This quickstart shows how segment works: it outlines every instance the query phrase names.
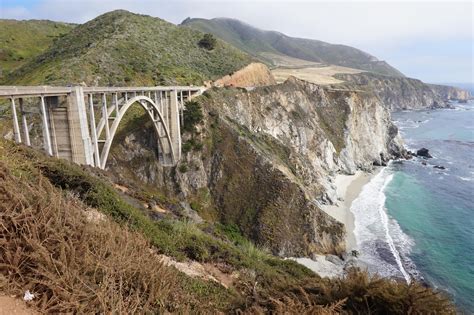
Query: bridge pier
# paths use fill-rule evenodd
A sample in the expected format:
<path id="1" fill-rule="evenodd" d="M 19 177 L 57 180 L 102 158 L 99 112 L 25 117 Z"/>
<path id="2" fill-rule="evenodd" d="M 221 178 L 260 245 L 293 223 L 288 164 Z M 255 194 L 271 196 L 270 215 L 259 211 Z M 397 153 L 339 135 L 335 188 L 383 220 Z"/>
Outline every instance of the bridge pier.
<path id="1" fill-rule="evenodd" d="M 27 146 L 31 146 L 30 138 L 29 134 L 29 130 L 26 115 L 26 113 L 24 109 L 23 98 L 20 98 L 19 100 L 21 115 L 22 113 L 22 121 L 23 133 L 25 141 L 25 143 Z"/>
<path id="2" fill-rule="evenodd" d="M 170 130 L 171 138 L 173 142 L 173 148 L 175 159 L 179 160 L 181 156 L 181 144 L 180 121 L 180 110 L 178 102 L 178 93 L 175 89 L 170 92 L 170 113 L 171 113 L 169 121 Z"/>

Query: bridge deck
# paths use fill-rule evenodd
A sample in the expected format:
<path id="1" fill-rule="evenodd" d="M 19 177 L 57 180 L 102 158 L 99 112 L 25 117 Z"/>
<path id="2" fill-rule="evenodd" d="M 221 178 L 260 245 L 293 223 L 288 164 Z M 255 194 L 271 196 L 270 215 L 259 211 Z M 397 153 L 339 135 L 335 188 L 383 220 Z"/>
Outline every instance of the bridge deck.
<path id="1" fill-rule="evenodd" d="M 73 92 L 74 87 L 64 87 L 42 86 L 0 86 L 0 98 L 22 97 L 35 96 L 55 96 L 66 95 Z M 123 93 L 144 92 L 167 91 L 189 91 L 202 92 L 206 88 L 201 86 L 156 86 L 152 87 L 83 87 L 84 94 L 91 93 Z"/>

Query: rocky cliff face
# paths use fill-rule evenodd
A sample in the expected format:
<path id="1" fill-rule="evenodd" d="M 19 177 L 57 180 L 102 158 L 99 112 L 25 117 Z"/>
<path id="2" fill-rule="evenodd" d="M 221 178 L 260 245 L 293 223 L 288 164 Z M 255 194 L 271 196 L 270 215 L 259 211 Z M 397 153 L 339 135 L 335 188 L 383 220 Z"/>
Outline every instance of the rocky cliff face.
<path id="1" fill-rule="evenodd" d="M 338 74 L 334 76 L 338 79 L 346 81 L 339 86 L 342 88 L 353 88 L 373 91 L 381 100 L 384 106 L 393 111 L 400 110 L 416 110 L 430 108 L 440 108 L 448 106 L 447 99 L 435 91 L 428 85 L 417 79 L 384 76 L 370 73 L 361 73 L 359 74 Z"/>
<path id="2" fill-rule="evenodd" d="M 443 99 L 448 100 L 462 101 L 466 101 L 472 98 L 473 97 L 468 91 L 458 88 L 449 86 L 430 84 L 428 84 L 431 89 L 437 94 L 441 96 Z"/>
<path id="3" fill-rule="evenodd" d="M 284 256 L 310 256 L 315 253 L 338 253 L 344 249 L 344 226 L 318 208 L 319 203 L 332 203 L 336 199 L 332 175 L 337 172 L 352 173 L 357 169 L 371 169 L 374 164 L 381 164 L 388 159 L 404 154 L 396 127 L 391 123 L 389 112 L 372 93 L 341 90 L 333 90 L 291 78 L 283 84 L 246 90 L 242 89 L 211 89 L 198 99 L 203 109 L 204 119 L 193 133 L 184 135 L 185 156 L 175 169 L 163 169 L 153 157 L 154 135 L 151 128 L 137 130 L 126 138 L 114 151 L 109 168 L 116 173 L 134 176 L 151 184 L 164 185 L 206 219 L 239 226 L 244 235 L 277 254 Z M 129 165 L 137 168 L 129 171 Z"/>

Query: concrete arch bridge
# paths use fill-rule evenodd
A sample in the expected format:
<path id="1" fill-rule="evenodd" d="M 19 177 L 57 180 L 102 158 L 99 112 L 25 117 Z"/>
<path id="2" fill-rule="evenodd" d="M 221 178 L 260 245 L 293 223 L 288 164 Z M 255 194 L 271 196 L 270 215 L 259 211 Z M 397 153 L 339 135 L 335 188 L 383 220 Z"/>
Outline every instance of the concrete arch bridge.
<path id="1" fill-rule="evenodd" d="M 49 155 L 69 160 L 78 164 L 90 165 L 104 169 L 106 165 L 111 146 L 120 123 L 125 114 L 132 105 L 137 104 L 145 109 L 154 126 L 158 141 L 158 157 L 163 166 L 174 166 L 181 158 L 181 134 L 180 129 L 183 123 L 184 103 L 204 91 L 203 87 L 184 86 L 128 87 L 90 87 L 4 86 L 0 86 L 0 98 L 6 99 L 10 101 L 15 141 L 31 146 L 29 121 L 29 113 L 24 104 L 29 103 L 28 108 L 37 107 L 41 116 L 44 149 Z"/>

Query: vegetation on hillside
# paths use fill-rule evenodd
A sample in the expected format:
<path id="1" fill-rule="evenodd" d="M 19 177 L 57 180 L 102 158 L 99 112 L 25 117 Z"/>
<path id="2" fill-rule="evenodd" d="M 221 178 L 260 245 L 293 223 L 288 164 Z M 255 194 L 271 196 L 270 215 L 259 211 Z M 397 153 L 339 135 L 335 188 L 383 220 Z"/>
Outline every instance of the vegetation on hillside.
<path id="1" fill-rule="evenodd" d="M 0 205 L 2 224 L 0 228 L 1 243 L 0 250 L 0 289 L 10 294 L 21 294 L 26 288 L 39 295 L 33 304 L 44 311 L 59 312 L 77 311 L 82 312 L 101 310 L 105 312 L 141 313 L 167 311 L 178 312 L 241 311 L 248 313 L 277 312 L 332 313 L 336 312 L 385 314 L 428 313 L 453 314 L 453 308 L 449 301 L 437 293 L 416 283 L 409 284 L 386 279 L 373 278 L 356 270 L 349 272 L 346 278 L 336 280 L 321 278 L 297 263 L 275 257 L 256 248 L 231 226 L 213 225 L 199 226 L 170 219 L 155 221 L 149 214 L 132 206 L 111 187 L 104 173 L 94 174 L 79 166 L 47 157 L 34 150 L 0 139 Z M 238 274 L 231 287 L 226 288 L 213 282 L 190 278 L 160 263 L 154 252 L 167 254 L 180 260 L 195 260 L 219 266 L 227 274 Z"/>
<path id="2" fill-rule="evenodd" d="M 228 44 L 217 39 L 212 50 L 200 47 L 199 42 L 205 34 L 188 28 L 178 27 L 161 19 L 120 10 L 107 13 L 76 27 L 72 31 L 58 39 L 48 50 L 4 79 L 2 84 L 50 84 L 57 85 L 86 83 L 88 85 L 144 85 L 201 84 L 206 80 L 214 79 L 233 72 L 250 63 L 251 57 Z"/>
<path id="3" fill-rule="evenodd" d="M 388 75 L 399 76 L 404 76 L 400 72 L 385 62 L 377 60 L 372 56 L 362 51 L 355 48 L 343 45 L 335 45 L 316 40 L 298 38 L 290 37 L 278 32 L 261 30 L 238 20 L 225 18 L 203 19 L 188 19 L 183 21 L 182 25 L 204 32 L 213 34 L 219 38 L 252 55 L 257 57 L 268 64 L 272 64 L 273 60 L 264 53 L 272 53 L 310 61 L 337 65 L 375 72 Z"/>
<path id="4" fill-rule="evenodd" d="M 42 53 L 61 37 L 71 31 L 75 25 L 71 24 L 41 20 L 30 20 L 26 21 L 8 20 L 0 20 L 0 80 L 11 72 L 35 58 Z"/>
<path id="5" fill-rule="evenodd" d="M 207 32 L 199 42 L 198 41 L 199 46 L 204 48 L 210 50 L 214 49 L 215 46 L 217 41 L 213 35 L 208 33 Z"/>

